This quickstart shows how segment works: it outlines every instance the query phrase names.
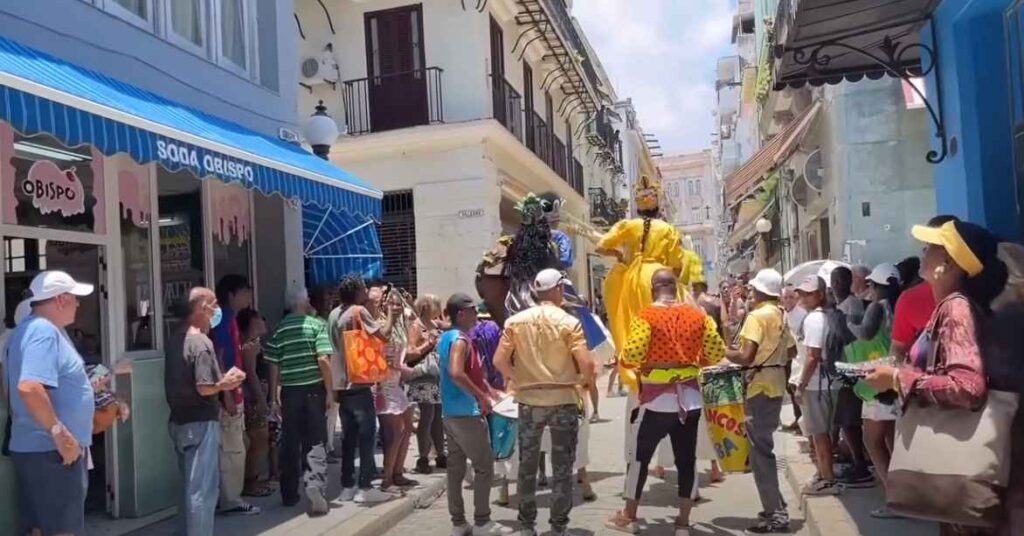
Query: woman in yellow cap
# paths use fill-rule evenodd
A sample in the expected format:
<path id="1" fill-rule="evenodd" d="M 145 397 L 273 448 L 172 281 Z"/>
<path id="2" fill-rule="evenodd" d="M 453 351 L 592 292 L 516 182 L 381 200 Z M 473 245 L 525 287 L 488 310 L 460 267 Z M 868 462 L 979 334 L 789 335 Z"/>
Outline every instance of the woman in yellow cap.
<path id="1" fill-rule="evenodd" d="M 1003 289 L 1007 280 L 1007 266 L 997 257 L 998 239 L 984 228 L 967 222 L 953 221 L 938 227 L 914 226 L 913 236 L 926 244 L 922 261 L 921 275 L 931 286 L 937 305 L 928 326 L 911 348 L 908 363 L 899 367 L 877 366 L 865 381 L 882 393 L 896 391 L 900 406 L 908 411 L 919 406 L 937 407 L 950 412 L 981 409 L 990 397 L 990 389 L 1004 390 L 998 383 L 1000 379 L 989 376 L 983 357 L 986 333 L 983 328 L 991 317 L 991 302 Z M 887 480 L 886 493 L 890 504 L 917 503 L 922 501 L 920 482 L 910 482 L 899 478 L 910 478 L 930 470 L 902 471 L 894 457 Z M 942 504 L 963 504 L 969 497 L 948 497 L 949 493 L 959 493 L 960 487 L 951 482 L 949 486 L 932 486 L 926 493 Z M 977 536 L 991 534 L 988 530 L 965 529 L 944 524 L 940 534 Z M 996 497 L 979 506 L 979 497 L 973 497 L 971 506 L 983 510 L 998 505 Z M 956 460 L 948 459 L 942 474 L 959 474 Z"/>
<path id="2" fill-rule="evenodd" d="M 659 201 L 661 190 L 660 185 L 645 176 L 639 180 L 634 193 L 634 200 L 639 217 L 618 222 L 599 240 L 597 252 L 602 255 L 615 257 L 619 262 L 606 277 L 604 290 L 610 330 L 616 349 L 624 347 L 631 321 L 645 307 L 652 303 L 651 281 L 654 273 L 663 268 L 671 268 L 678 277 L 684 268 L 684 255 L 680 235 L 673 225 L 660 219 Z"/>

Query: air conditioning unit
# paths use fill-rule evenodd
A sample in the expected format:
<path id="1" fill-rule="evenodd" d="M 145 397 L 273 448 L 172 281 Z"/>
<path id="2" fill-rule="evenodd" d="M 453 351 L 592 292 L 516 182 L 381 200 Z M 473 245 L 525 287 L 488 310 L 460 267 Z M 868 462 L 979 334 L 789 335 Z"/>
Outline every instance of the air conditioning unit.
<path id="1" fill-rule="evenodd" d="M 300 63 L 300 74 L 303 80 L 307 84 L 312 85 L 328 83 L 338 83 L 340 70 L 337 62 L 331 53 L 325 52 L 317 56 L 309 56 L 304 58 Z"/>

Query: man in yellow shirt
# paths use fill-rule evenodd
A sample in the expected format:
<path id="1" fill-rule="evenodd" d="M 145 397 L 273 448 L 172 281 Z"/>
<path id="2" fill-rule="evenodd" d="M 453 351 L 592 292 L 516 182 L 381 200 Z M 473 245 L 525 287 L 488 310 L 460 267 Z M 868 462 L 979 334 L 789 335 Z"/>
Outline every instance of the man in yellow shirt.
<path id="1" fill-rule="evenodd" d="M 746 431 L 751 444 L 750 463 L 763 509 L 759 516 L 759 523 L 746 531 L 753 534 L 785 533 L 789 531 L 789 518 L 779 485 L 773 436 L 780 423 L 780 416 L 787 383 L 786 366 L 795 354 L 795 343 L 789 331 L 786 314 L 779 301 L 782 291 L 783 277 L 775 269 L 763 269 L 748 283 L 752 290 L 753 304 L 739 333 L 740 347 L 726 351 L 727 360 L 750 369 L 747 373 Z"/>
<path id="2" fill-rule="evenodd" d="M 594 369 L 580 322 L 563 309 L 565 277 L 557 269 L 545 269 L 538 273 L 531 287 L 538 304 L 507 319 L 493 363 L 511 385 L 516 401 L 519 405 L 518 436 L 520 455 L 518 490 L 520 497 L 519 520 L 522 525 L 521 536 L 534 536 L 537 512 L 535 495 L 542 437 L 545 427 L 550 427 L 552 473 L 551 534 L 558 536 L 565 535 L 572 506 L 573 472 L 581 416 L 577 386 L 589 386 L 594 380 Z"/>

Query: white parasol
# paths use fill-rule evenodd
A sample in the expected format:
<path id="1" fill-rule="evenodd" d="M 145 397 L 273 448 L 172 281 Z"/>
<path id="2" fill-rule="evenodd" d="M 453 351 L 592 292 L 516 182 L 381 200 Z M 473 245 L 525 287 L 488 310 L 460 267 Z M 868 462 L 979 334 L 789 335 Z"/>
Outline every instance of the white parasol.
<path id="1" fill-rule="evenodd" d="M 830 279 L 831 272 L 836 268 L 840 266 L 850 268 L 848 264 L 840 261 L 830 260 L 816 260 L 803 263 L 788 271 L 783 278 L 786 285 L 799 285 L 803 280 L 812 275 L 817 275 L 825 280 L 827 286 L 831 286 Z"/>

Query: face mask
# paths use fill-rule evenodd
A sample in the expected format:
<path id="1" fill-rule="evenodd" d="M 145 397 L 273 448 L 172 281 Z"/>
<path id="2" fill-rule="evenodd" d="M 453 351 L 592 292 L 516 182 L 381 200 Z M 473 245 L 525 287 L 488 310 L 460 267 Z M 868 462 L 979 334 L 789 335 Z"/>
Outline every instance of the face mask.
<path id="1" fill-rule="evenodd" d="M 222 320 L 223 316 L 222 309 L 218 306 L 215 310 L 210 322 L 211 329 L 218 327 Z"/>

